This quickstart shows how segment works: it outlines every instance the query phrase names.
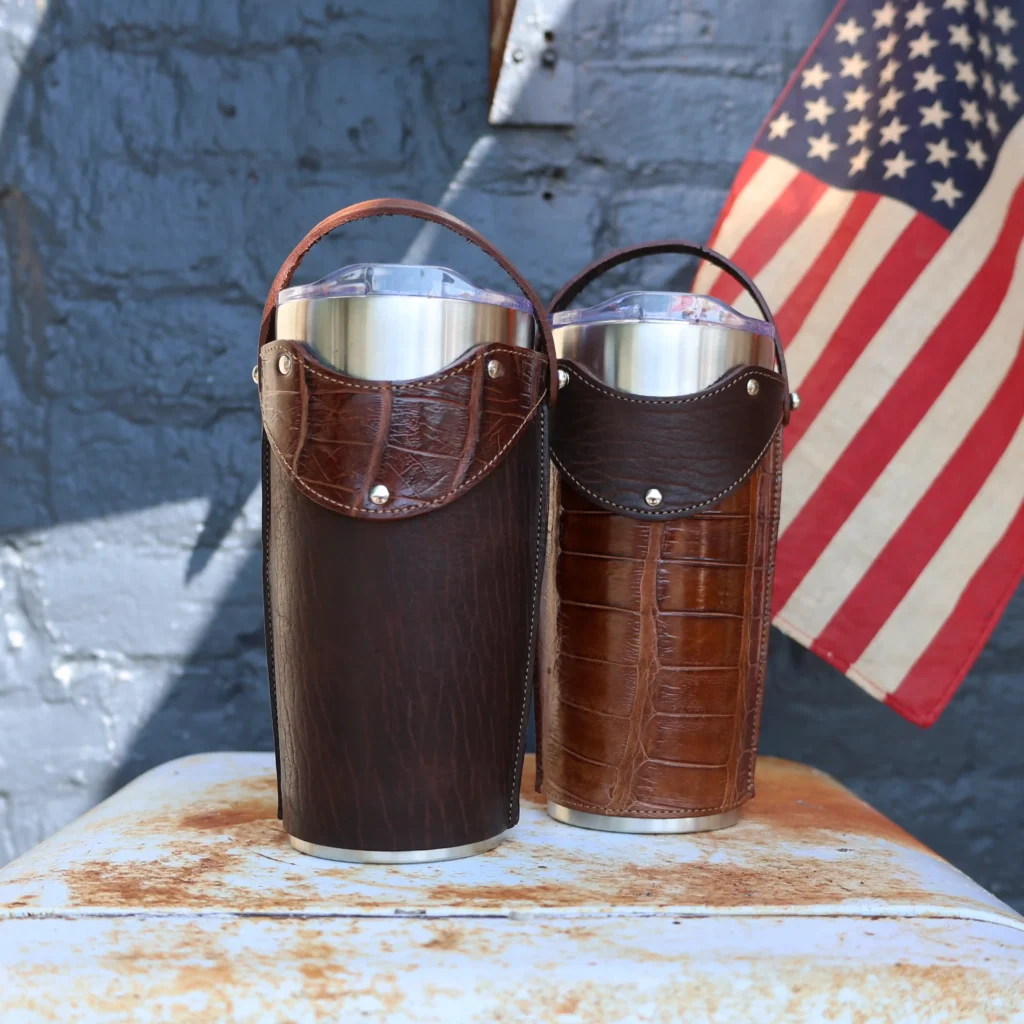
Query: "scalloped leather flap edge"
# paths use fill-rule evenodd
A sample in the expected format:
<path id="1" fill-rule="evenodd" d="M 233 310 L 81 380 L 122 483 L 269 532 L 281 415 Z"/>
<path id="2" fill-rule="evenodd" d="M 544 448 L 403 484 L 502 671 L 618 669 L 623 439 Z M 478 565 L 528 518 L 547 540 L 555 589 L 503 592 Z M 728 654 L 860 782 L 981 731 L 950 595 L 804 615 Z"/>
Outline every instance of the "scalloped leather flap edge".
<path id="1" fill-rule="evenodd" d="M 421 514 L 451 502 L 474 486 L 499 464 L 537 412 L 546 392 L 547 361 L 541 352 L 493 344 L 470 352 L 437 375 L 401 383 L 361 381 L 327 368 L 303 345 L 288 340 L 265 343 L 259 354 L 260 400 L 263 425 L 271 448 L 298 489 L 315 502 L 352 517 L 370 519 L 399 519 Z M 387 489 L 387 497 L 380 505 L 371 500 L 371 491 L 380 485 Z M 490 362 L 498 363 L 495 377 L 487 371 Z"/>
<path id="2" fill-rule="evenodd" d="M 677 518 L 712 507 L 742 484 L 765 455 L 783 418 L 786 389 L 781 375 L 760 367 L 739 367 L 702 392 L 677 398 L 651 398 L 633 395 L 610 388 L 576 363 L 565 359 L 559 365 L 569 373 L 569 382 L 562 387 L 552 423 L 551 454 L 563 479 L 582 495 L 609 511 L 640 519 Z M 653 507 L 645 498 L 654 489 L 661 498 Z"/>

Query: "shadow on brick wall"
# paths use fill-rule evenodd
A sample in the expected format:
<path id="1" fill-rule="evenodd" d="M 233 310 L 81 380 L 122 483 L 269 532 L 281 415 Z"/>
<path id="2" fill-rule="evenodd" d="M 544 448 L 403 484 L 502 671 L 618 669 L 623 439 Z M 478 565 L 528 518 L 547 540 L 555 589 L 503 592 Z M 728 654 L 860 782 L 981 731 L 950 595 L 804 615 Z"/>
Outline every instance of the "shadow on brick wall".
<path id="1" fill-rule="evenodd" d="M 486 128 L 488 35 L 486 6 L 467 0 L 441 5 L 395 4 L 384 18 L 374 4 L 311 3 L 287 10 L 241 3 L 168 5 L 152 2 L 119 9 L 89 1 L 51 4 L 23 60 L 0 143 L 8 305 L 0 380 L 0 455 L 6 495 L 0 506 L 0 531 L 28 561 L 50 559 L 50 538 L 74 527 L 71 543 L 108 549 L 61 576 L 71 580 L 65 602 L 88 620 L 72 638 L 63 621 L 40 619 L 43 633 L 52 625 L 59 657 L 72 660 L 116 655 L 138 681 L 164 693 L 142 715 L 104 788 L 111 792 L 150 766 L 200 750 L 271 748 L 262 621 L 258 530 L 241 513 L 258 488 L 260 425 L 251 372 L 265 292 L 280 262 L 307 228 L 338 207 L 383 193 L 459 205 L 451 184 L 484 179 L 473 199 L 488 215 L 487 181 L 501 157 L 475 145 Z M 398 261 L 418 239 L 421 252 L 440 252 L 485 283 L 501 283 L 501 271 L 440 239 L 425 246 L 419 223 L 390 219 L 355 225 L 323 241 L 302 266 L 305 281 L 356 260 Z M 166 633 L 210 593 L 219 593 L 194 641 L 176 652 Z M 149 625 L 133 629 L 105 621 L 112 589 Z M 97 594 L 82 580 L 97 563 L 109 577 L 106 593 Z M 171 677 L 158 685 L 145 667 L 164 663 Z M 228 540 L 249 554 L 220 557 Z M 119 540 L 132 558 L 117 566 Z M 520 188 L 539 191 L 523 176 Z"/>

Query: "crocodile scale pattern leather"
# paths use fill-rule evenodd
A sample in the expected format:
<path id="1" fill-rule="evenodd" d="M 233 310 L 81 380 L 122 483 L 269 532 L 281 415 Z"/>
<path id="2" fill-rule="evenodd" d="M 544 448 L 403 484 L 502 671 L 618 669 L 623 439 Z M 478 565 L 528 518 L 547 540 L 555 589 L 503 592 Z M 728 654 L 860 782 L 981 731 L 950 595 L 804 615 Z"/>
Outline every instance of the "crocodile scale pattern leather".
<path id="1" fill-rule="evenodd" d="M 677 817 L 716 814 L 739 806 L 753 795 L 753 772 L 764 679 L 781 481 L 781 426 L 777 426 L 764 457 L 743 483 L 715 506 L 666 521 L 631 518 L 600 507 L 561 480 L 553 490 L 557 527 L 552 529 L 555 548 L 549 556 L 556 570 L 545 586 L 541 644 L 543 793 L 561 805 L 594 813 L 643 817 Z"/>
<path id="2" fill-rule="evenodd" d="M 543 353 L 496 344 L 472 351 L 435 376 L 402 383 L 361 381 L 334 371 L 318 362 L 304 346 L 287 340 L 265 344 L 260 351 L 261 410 L 269 443 L 293 483 L 309 498 L 330 509 L 354 517 L 378 520 L 402 518 L 427 512 L 454 500 L 478 483 L 504 459 L 539 409 L 545 393 L 547 363 Z M 380 505 L 371 502 L 370 490 L 378 484 L 388 488 L 389 500 Z"/>

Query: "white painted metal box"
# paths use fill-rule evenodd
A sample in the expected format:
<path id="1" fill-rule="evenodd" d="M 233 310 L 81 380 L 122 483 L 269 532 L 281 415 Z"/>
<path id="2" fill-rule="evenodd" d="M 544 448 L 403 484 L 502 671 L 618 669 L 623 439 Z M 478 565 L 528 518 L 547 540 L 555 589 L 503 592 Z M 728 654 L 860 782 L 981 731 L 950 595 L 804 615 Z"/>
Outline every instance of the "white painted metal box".
<path id="1" fill-rule="evenodd" d="M 1024 919 L 828 777 L 801 765 L 763 757 L 758 766 L 758 794 L 736 827 L 705 835 L 644 837 L 587 832 L 554 823 L 532 791 L 532 758 L 527 761 L 521 824 L 501 847 L 480 857 L 444 864 L 403 867 L 342 865 L 292 852 L 277 818 L 273 757 L 268 754 L 208 754 L 175 761 L 150 772 L 0 872 L 0 1021 L 152 1020 L 635 1021 L 1024 1021 Z"/>

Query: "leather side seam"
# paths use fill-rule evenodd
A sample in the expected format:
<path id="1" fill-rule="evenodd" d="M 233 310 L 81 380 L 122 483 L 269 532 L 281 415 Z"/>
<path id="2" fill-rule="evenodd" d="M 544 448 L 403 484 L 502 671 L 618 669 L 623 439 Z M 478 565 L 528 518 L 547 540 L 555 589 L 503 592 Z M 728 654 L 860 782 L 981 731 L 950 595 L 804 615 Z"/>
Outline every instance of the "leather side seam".
<path id="1" fill-rule="evenodd" d="M 509 802 L 509 824 L 513 821 L 515 802 L 521 788 L 520 769 L 520 753 L 528 710 L 531 674 L 537 671 L 534 645 L 536 632 L 538 600 L 540 590 L 542 557 L 546 547 L 546 516 L 548 497 L 548 485 L 545 452 L 545 414 L 541 413 L 539 448 L 540 472 L 537 529 L 529 639 L 527 649 L 526 669 L 523 685 L 522 707 L 513 763 L 513 776 Z"/>
<path id="2" fill-rule="evenodd" d="M 769 549 L 771 553 L 762 599 L 764 610 L 762 628 L 762 639 L 759 652 L 757 696 L 752 734 L 749 738 L 752 751 L 746 782 L 747 796 L 753 796 L 754 776 L 757 757 L 754 748 L 759 731 L 759 723 L 762 709 L 766 679 L 767 661 L 767 652 L 772 618 L 769 597 L 772 592 L 775 571 L 777 534 L 781 502 L 782 455 L 781 448 L 782 435 L 779 429 L 773 440 L 778 444 L 773 477 L 773 521 L 771 543 Z"/>
<path id="3" fill-rule="evenodd" d="M 267 651 L 268 672 L 278 800 L 277 816 L 280 820 L 283 816 L 283 802 L 277 695 L 272 600 L 272 590 L 270 581 L 271 505 L 270 497 L 271 491 L 268 445 L 269 437 L 264 429 L 261 447 L 262 512 L 262 581 L 263 585 L 265 638 Z"/>
<path id="4" fill-rule="evenodd" d="M 655 519 L 681 515 L 714 505 L 738 486 L 755 471 L 761 460 L 774 441 L 778 428 L 777 423 L 771 436 L 745 472 L 716 495 L 704 501 L 679 508 L 648 512 L 613 502 L 594 492 L 577 479 L 564 465 L 552 447 L 551 454 L 552 459 L 561 471 L 577 488 L 596 500 L 599 505 L 613 507 L 624 511 L 633 516 L 640 516 Z"/>

